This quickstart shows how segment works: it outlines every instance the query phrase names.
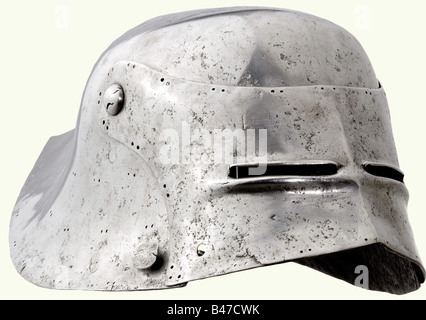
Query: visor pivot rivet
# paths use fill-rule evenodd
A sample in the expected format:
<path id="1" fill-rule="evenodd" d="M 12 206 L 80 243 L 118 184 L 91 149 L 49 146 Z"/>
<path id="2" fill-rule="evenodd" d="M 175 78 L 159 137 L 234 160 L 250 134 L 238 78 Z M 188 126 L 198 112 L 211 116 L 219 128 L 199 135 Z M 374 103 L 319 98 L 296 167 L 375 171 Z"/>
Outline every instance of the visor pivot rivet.
<path id="1" fill-rule="evenodd" d="M 158 244 L 154 243 L 147 243 L 140 245 L 137 249 L 133 257 L 133 265 L 136 269 L 143 270 L 149 269 L 149 268 L 153 266 L 157 259 L 158 253 Z"/>
<path id="2" fill-rule="evenodd" d="M 108 114 L 114 116 L 118 114 L 121 110 L 123 106 L 124 102 L 124 92 L 122 88 L 119 84 L 113 84 L 106 90 L 104 96 L 103 101 L 104 107 L 105 107 Z"/>

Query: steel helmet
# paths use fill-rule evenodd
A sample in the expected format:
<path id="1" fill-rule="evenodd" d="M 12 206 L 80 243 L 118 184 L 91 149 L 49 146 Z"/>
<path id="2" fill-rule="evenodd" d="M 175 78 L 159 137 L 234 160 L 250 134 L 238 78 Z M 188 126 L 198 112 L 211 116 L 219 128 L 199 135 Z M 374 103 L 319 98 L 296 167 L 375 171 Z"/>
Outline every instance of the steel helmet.
<path id="1" fill-rule="evenodd" d="M 424 270 L 414 242 L 406 211 L 408 195 L 398 163 L 386 97 L 367 56 L 358 41 L 344 29 L 326 20 L 300 12 L 272 8 L 238 7 L 183 12 L 152 19 L 129 31 L 112 43 L 96 64 L 85 87 L 76 128 L 48 141 L 21 191 L 11 217 L 10 236 L 11 257 L 18 272 L 30 282 L 48 288 L 102 290 L 144 290 L 181 286 L 190 281 L 283 262 L 297 262 L 356 285 L 359 265 L 368 269 L 368 289 L 400 294 L 416 290 L 424 280 Z"/>

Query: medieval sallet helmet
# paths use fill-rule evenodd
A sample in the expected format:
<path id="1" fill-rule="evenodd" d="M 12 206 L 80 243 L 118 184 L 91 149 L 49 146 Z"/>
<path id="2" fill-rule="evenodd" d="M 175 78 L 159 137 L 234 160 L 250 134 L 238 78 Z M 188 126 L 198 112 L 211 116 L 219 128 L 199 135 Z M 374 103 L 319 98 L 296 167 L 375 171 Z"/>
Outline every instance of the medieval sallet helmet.
<path id="1" fill-rule="evenodd" d="M 190 281 L 283 262 L 297 262 L 356 285 L 357 269 L 361 265 L 368 270 L 368 289 L 400 294 L 416 290 L 424 280 L 424 270 L 414 242 L 406 211 L 408 195 L 398 163 L 385 92 L 377 79 L 368 57 L 357 40 L 345 30 L 330 22 L 304 13 L 273 8 L 237 7 L 184 12 L 155 18 L 131 30 L 115 41 L 99 58 L 86 85 L 75 130 L 49 140 L 21 191 L 12 215 L 10 231 L 11 257 L 18 272 L 28 281 L 44 287 L 64 289 L 111 290 L 145 290 L 181 286 Z"/>

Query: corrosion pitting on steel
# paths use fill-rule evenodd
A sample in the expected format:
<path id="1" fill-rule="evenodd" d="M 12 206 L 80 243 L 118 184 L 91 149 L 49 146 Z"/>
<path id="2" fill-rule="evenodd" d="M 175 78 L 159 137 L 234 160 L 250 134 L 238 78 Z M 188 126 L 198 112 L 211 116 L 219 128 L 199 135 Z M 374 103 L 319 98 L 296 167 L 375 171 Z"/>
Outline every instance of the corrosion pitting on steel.
<path id="1" fill-rule="evenodd" d="M 114 290 L 142 290 L 181 286 L 190 281 L 267 265 L 291 261 L 306 265 L 356 285 L 359 270 L 369 270 L 368 289 L 401 294 L 416 290 L 424 280 L 424 270 L 414 242 L 406 211 L 408 195 L 398 163 L 385 94 L 363 49 L 353 36 L 331 22 L 300 12 L 268 8 L 241 7 L 204 10 L 169 15 L 151 20 L 133 29 L 114 42 L 99 59 L 88 81 L 83 97 L 76 129 L 49 140 L 21 192 L 12 215 L 10 231 L 11 256 L 16 268 L 24 278 L 40 286 L 61 289 Z"/>

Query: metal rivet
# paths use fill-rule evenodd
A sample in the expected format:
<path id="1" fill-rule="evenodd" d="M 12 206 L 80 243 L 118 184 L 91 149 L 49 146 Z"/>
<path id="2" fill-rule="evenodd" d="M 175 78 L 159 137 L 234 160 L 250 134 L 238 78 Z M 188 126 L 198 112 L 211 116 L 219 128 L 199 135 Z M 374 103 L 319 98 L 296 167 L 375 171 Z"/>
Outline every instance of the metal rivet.
<path id="1" fill-rule="evenodd" d="M 124 103 L 124 92 L 122 88 L 119 84 L 113 84 L 106 90 L 104 95 L 103 102 L 105 108 L 109 115 L 115 116 L 116 115 L 121 111 Z"/>
<path id="2" fill-rule="evenodd" d="M 133 264 L 135 268 L 142 270 L 148 269 L 152 266 L 153 266 L 157 259 L 158 253 L 158 244 L 156 243 L 147 243 L 140 245 L 137 249 L 133 257 Z"/>
<path id="3" fill-rule="evenodd" d="M 207 246 L 204 244 L 200 244 L 197 248 L 197 255 L 199 256 L 203 256 L 205 254 L 207 250 Z"/>

